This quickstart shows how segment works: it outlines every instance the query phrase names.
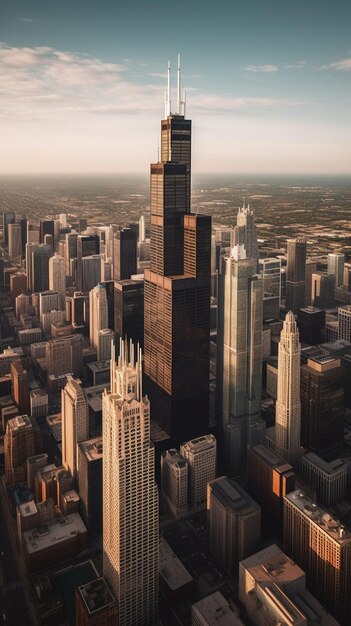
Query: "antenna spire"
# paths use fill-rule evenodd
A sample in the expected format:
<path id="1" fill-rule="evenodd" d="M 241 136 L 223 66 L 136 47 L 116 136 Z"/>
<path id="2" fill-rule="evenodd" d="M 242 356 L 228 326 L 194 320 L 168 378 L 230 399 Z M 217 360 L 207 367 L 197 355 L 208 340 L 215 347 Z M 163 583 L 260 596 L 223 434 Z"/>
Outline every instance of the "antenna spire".
<path id="1" fill-rule="evenodd" d="M 177 79 L 177 112 L 180 116 L 181 112 L 181 70 L 180 59 L 180 55 L 178 52 L 178 60 Z"/>

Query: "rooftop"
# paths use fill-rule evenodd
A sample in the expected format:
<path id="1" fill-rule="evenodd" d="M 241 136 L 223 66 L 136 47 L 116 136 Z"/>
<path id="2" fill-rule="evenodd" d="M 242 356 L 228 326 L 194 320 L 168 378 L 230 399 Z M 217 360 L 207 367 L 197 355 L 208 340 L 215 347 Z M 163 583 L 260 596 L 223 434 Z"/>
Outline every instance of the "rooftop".
<path id="1" fill-rule="evenodd" d="M 279 467 L 280 471 L 292 471 L 292 466 L 288 463 L 281 457 L 273 451 L 263 444 L 259 444 L 252 447 L 252 450 L 262 458 L 272 467 Z"/>
<path id="2" fill-rule="evenodd" d="M 182 587 L 187 584 L 192 582 L 193 578 L 185 567 L 172 550 L 163 537 L 160 544 L 159 561 L 159 572 L 161 577 L 167 584 L 169 588 L 173 591 Z"/>
<path id="3" fill-rule="evenodd" d="M 347 473 L 347 465 L 343 459 L 339 458 L 328 462 L 323 459 L 319 456 L 312 452 L 306 452 L 302 458 L 302 463 L 308 462 L 312 464 L 326 473 L 326 474 L 331 475 L 342 471 Z"/>
<path id="4" fill-rule="evenodd" d="M 208 434 L 197 438 L 195 438 L 182 444 L 182 448 L 183 448 L 193 453 L 198 453 L 214 447 L 216 446 L 216 439 L 212 434 Z"/>
<path id="5" fill-rule="evenodd" d="M 81 449 L 85 455 L 88 461 L 93 461 L 102 458 L 103 454 L 102 441 L 102 436 L 98 436 L 98 437 L 84 441 L 79 443 Z"/>
<path id="6" fill-rule="evenodd" d="M 341 524 L 339 520 L 334 519 L 331 515 L 322 509 L 305 494 L 302 491 L 296 490 L 286 495 L 284 499 L 290 502 L 295 506 L 306 516 L 311 519 L 314 523 L 318 525 L 320 529 L 336 542 L 341 545 L 347 542 L 351 542 L 351 532 Z"/>
<path id="7" fill-rule="evenodd" d="M 92 614 L 115 603 L 115 600 L 104 578 L 102 577 L 88 582 L 78 587 L 78 592 L 81 596 L 89 613 Z"/>
<path id="8" fill-rule="evenodd" d="M 38 513 L 37 507 L 33 499 L 28 502 L 26 502 L 18 505 L 18 509 L 21 517 L 25 518 L 31 515 Z"/>
<path id="9" fill-rule="evenodd" d="M 193 605 L 193 611 L 197 613 L 209 626 L 242 626 L 243 622 L 237 617 L 224 597 L 219 591 L 217 591 L 204 598 Z"/>
<path id="10" fill-rule="evenodd" d="M 63 517 L 51 524 L 40 526 L 35 529 L 28 530 L 23 533 L 23 540 L 29 554 L 34 554 L 53 546 L 54 544 L 58 545 L 68 540 L 73 536 L 82 533 L 87 533 L 86 528 L 79 514 L 74 512 L 73 514 Z"/>
<path id="11" fill-rule="evenodd" d="M 209 482 L 208 485 L 212 492 L 212 493 L 223 506 L 238 511 L 244 510 L 247 513 L 256 509 L 260 509 L 259 505 L 233 480 L 228 479 L 225 475 Z"/>
<path id="12" fill-rule="evenodd" d="M 283 552 L 277 545 L 274 544 L 262 550 L 241 561 L 240 566 L 248 570 L 255 581 L 260 583 L 265 582 L 274 582 L 287 584 L 288 581 L 293 581 L 299 578 L 303 578 L 305 575 L 304 571 Z"/>

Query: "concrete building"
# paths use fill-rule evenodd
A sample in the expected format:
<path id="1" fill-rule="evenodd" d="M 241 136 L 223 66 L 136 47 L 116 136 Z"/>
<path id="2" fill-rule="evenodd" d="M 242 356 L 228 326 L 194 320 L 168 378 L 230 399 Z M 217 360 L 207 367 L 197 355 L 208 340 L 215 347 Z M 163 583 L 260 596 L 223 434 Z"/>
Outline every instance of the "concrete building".
<path id="1" fill-rule="evenodd" d="M 258 626 L 308 626 L 312 626 L 318 623 L 319 626 L 339 626 L 338 622 L 334 619 L 306 588 L 306 575 L 302 569 L 282 552 L 278 546 L 274 544 L 242 561 L 239 566 L 239 597 L 246 609 L 250 622 Z"/>
<path id="2" fill-rule="evenodd" d="M 345 408 L 345 369 L 341 365 L 340 359 L 327 355 L 323 355 L 308 359 L 307 364 L 301 367 L 301 386 L 300 390 L 301 404 L 301 440 L 304 447 L 315 452 L 321 452 L 336 447 L 342 443 L 344 436 Z"/>
<path id="3" fill-rule="evenodd" d="M 305 266 L 305 306 L 311 305 L 312 299 L 312 275 L 316 273 L 318 269 L 318 263 L 316 259 L 312 258 L 307 258 Z"/>
<path id="4" fill-rule="evenodd" d="M 43 314 L 47 313 L 53 310 L 59 310 L 62 308 L 61 305 L 60 294 L 55 291 L 51 291 L 47 290 L 39 293 L 39 313 L 40 319 Z"/>
<path id="5" fill-rule="evenodd" d="M 231 575 L 236 575 L 239 561 L 256 551 L 260 544 L 261 522 L 261 507 L 234 481 L 223 476 L 208 482 L 207 488 L 207 510 L 208 528 L 210 540 L 210 547 L 212 554 L 225 571 Z"/>
<path id="6" fill-rule="evenodd" d="M 89 330 L 90 342 L 95 348 L 97 351 L 98 362 L 106 359 L 101 358 L 101 351 L 99 331 L 108 328 L 108 307 L 106 290 L 100 282 L 89 293 Z"/>
<path id="7" fill-rule="evenodd" d="M 262 444 L 248 448 L 247 479 L 248 491 L 262 507 L 262 517 L 265 529 L 269 529 L 270 533 L 279 536 L 282 534 L 283 510 L 283 500 L 285 495 L 295 489 L 295 474 L 291 465 L 268 448 Z"/>
<path id="8" fill-rule="evenodd" d="M 335 279 L 334 275 L 324 272 L 312 273 L 312 287 L 311 302 L 312 306 L 323 308 L 327 308 L 332 307 L 334 302 L 335 284 Z"/>
<path id="9" fill-rule="evenodd" d="M 286 316 L 281 333 L 280 338 L 278 352 L 278 373 L 275 430 L 275 446 L 277 453 L 289 462 L 293 464 L 297 462 L 301 453 L 300 442 L 301 418 L 300 387 L 300 362 L 301 348 L 297 326 L 293 313 L 289 311 Z"/>
<path id="10" fill-rule="evenodd" d="M 297 490 L 284 497 L 284 548 L 294 561 L 303 568 L 307 576 L 307 584 L 310 590 L 327 605 L 337 618 L 348 619 L 351 613 L 351 596 L 350 591 L 351 569 L 351 533 L 338 521 L 308 498 L 303 492 Z"/>
<path id="11" fill-rule="evenodd" d="M 161 453 L 161 484 L 162 494 L 169 506 L 171 511 L 175 517 L 179 518 L 188 511 L 188 463 L 174 448 Z"/>
<path id="12" fill-rule="evenodd" d="M 22 246 L 21 229 L 21 225 L 18 223 L 9 223 L 8 226 L 8 246 L 9 258 L 13 260 L 16 259 L 20 259 L 22 255 Z"/>
<path id="13" fill-rule="evenodd" d="M 328 462 L 312 452 L 308 452 L 303 455 L 301 466 L 302 476 L 304 481 L 315 489 L 318 502 L 325 506 L 330 506 L 340 501 L 346 495 L 347 483 L 348 466 L 343 459 L 338 459 Z"/>
<path id="14" fill-rule="evenodd" d="M 77 444 L 82 441 L 86 440 L 89 436 L 89 415 L 87 402 L 82 388 L 78 381 L 69 376 L 68 381 L 61 394 L 62 428 L 62 460 L 63 464 L 71 473 L 75 480 L 77 477 Z"/>
<path id="15" fill-rule="evenodd" d="M 100 577 L 77 587 L 75 592 L 76 608 L 76 624 L 80 626 L 108 626 L 118 623 L 118 605 L 107 584 L 104 578 Z"/>
<path id="16" fill-rule="evenodd" d="M 345 255 L 342 253 L 329 253 L 327 259 L 327 268 L 328 274 L 335 276 L 335 286 L 338 287 L 343 286 L 344 271 Z"/>
<path id="17" fill-rule="evenodd" d="M 65 299 L 66 293 L 66 266 L 64 257 L 56 254 L 50 258 L 49 263 L 49 288 L 50 290 L 58 293 L 60 298 L 60 308 L 64 308 Z"/>
<path id="18" fill-rule="evenodd" d="M 97 254 L 88 256 L 82 258 L 81 261 L 82 291 L 87 292 L 91 291 L 102 279 L 102 273 L 101 269 L 102 263 L 102 255 Z"/>
<path id="19" fill-rule="evenodd" d="M 217 591 L 192 605 L 191 613 L 192 621 L 192 626 L 244 626 L 243 622 L 238 618 L 228 602 L 220 592 Z"/>
<path id="20" fill-rule="evenodd" d="M 195 511 L 205 509 L 206 505 L 207 491 L 207 483 L 215 478 L 216 474 L 216 461 L 217 445 L 215 437 L 211 434 L 208 434 L 189 441 L 181 445 L 180 450 L 181 456 L 187 461 L 188 465 L 189 503 L 189 507 Z"/>
<path id="21" fill-rule="evenodd" d="M 266 307 L 263 301 L 263 319 L 267 319 L 271 318 L 275 319 L 279 319 L 279 315 L 281 302 L 281 259 L 275 258 L 259 259 L 259 272 L 262 276 L 263 286 L 263 294 L 264 302 L 266 299 Z M 267 298 L 274 299 L 274 315 L 268 315 L 267 305 Z M 271 300 L 272 304 L 273 300 Z"/>
<path id="22" fill-rule="evenodd" d="M 299 239 L 289 239 L 287 242 L 287 259 L 286 282 L 286 302 L 285 307 L 286 311 L 290 311 L 295 312 L 299 309 L 305 306 L 306 269 L 306 241 L 298 238 Z"/>
<path id="23" fill-rule="evenodd" d="M 98 345 L 97 356 L 98 362 L 105 362 L 110 360 L 111 356 L 111 346 L 115 336 L 114 331 L 107 328 L 105 328 L 101 330 L 99 330 L 98 336 Z"/>
<path id="24" fill-rule="evenodd" d="M 117 364 L 112 355 L 111 366 L 111 393 L 105 389 L 103 396 L 103 571 L 106 579 L 116 596 L 119 606 L 119 626 L 151 626 L 156 621 L 158 612 L 158 567 L 159 561 L 158 494 L 154 477 L 155 471 L 154 449 L 150 439 L 150 404 L 148 398 L 142 396 L 142 367 L 141 352 L 138 356 L 135 364 L 134 351 L 132 344 L 128 355 L 128 345 L 126 341 L 120 348 L 120 356 Z"/>
<path id="25" fill-rule="evenodd" d="M 160 587 L 169 602 L 173 604 L 183 602 L 190 598 L 193 594 L 195 589 L 195 581 L 186 568 L 170 547 L 163 537 L 160 539 L 159 558 L 159 573 Z"/>
<path id="26" fill-rule="evenodd" d="M 102 462 L 103 456 L 102 437 L 101 436 L 83 441 L 78 444 L 78 481 L 80 500 L 80 509 L 82 517 L 88 529 L 90 535 L 98 535 L 102 533 Z"/>
<path id="27" fill-rule="evenodd" d="M 238 246 L 232 249 L 230 256 L 223 258 L 218 287 L 218 321 L 216 409 L 224 453 L 224 465 L 229 476 L 241 473 L 245 470 L 247 445 L 256 445 L 264 439 L 265 424 L 260 417 L 260 409 L 262 385 L 262 313 L 263 285 L 262 278 L 257 272 L 257 259 L 246 258 L 245 248 Z"/>
<path id="28" fill-rule="evenodd" d="M 246 207 L 244 202 L 243 208 L 239 208 L 237 215 L 237 224 L 233 229 L 231 235 L 231 247 L 238 246 L 244 246 L 246 253 L 247 259 L 254 259 L 256 262 L 256 270 L 257 272 L 258 254 L 257 233 L 256 228 L 254 214 L 249 204 Z"/>
<path id="29" fill-rule="evenodd" d="M 345 341 L 351 342 L 351 305 L 345 305 L 338 308 L 339 337 L 338 338 L 342 340 L 347 340 Z"/>
<path id="30" fill-rule="evenodd" d="M 29 389 L 29 373 L 23 366 L 23 362 L 19 359 L 11 363 L 11 377 L 12 397 L 18 409 L 20 415 L 27 414 L 29 413 L 30 406 Z"/>
<path id="31" fill-rule="evenodd" d="M 27 474 L 27 459 L 35 454 L 35 443 L 32 423 L 27 415 L 21 415 L 8 420 L 6 427 L 6 431 L 4 441 L 5 469 L 5 480 L 7 485 L 10 485 L 25 481 Z"/>
<path id="32" fill-rule="evenodd" d="M 82 337 L 79 335 L 72 335 L 74 336 L 61 337 L 49 340 L 46 344 L 46 370 L 48 376 L 52 374 L 57 376 L 69 373 L 75 375 L 79 375 L 81 372 L 83 364 L 82 345 Z"/>

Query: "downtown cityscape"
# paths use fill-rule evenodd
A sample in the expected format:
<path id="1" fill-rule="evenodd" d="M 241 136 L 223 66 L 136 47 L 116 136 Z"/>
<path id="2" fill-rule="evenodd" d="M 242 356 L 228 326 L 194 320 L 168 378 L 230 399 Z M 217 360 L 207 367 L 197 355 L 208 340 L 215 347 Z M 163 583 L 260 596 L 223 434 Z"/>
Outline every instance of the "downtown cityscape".
<path id="1" fill-rule="evenodd" d="M 0 178 L 0 624 L 16 626 L 351 626 L 351 185 L 348 148 L 329 143 L 315 170 L 308 138 L 288 144 L 292 166 L 280 168 L 273 132 L 265 166 L 257 166 L 260 155 L 252 153 L 252 168 L 245 165 L 251 149 L 243 147 L 242 170 L 226 146 L 218 103 L 211 99 L 207 118 L 197 88 L 184 89 L 185 82 L 199 79 L 182 68 L 180 53 L 148 75 L 161 83 L 156 92 L 144 91 L 146 112 L 157 91 L 158 120 L 152 111 L 148 119 L 140 102 L 122 130 L 117 151 L 131 167 L 90 168 L 110 140 L 104 130 L 89 156 L 82 130 L 70 115 L 88 115 L 78 93 L 76 107 L 59 98 L 75 147 L 62 154 L 52 115 L 37 121 L 55 144 L 63 168 L 42 159 L 46 146 L 33 144 L 33 171 L 25 144 L 31 138 L 32 113 L 24 112 L 31 98 L 20 89 L 38 90 L 42 58 L 47 80 L 66 80 L 64 64 L 72 64 L 73 52 L 60 52 L 43 41 L 36 47 L 0 44 L 0 63 L 20 82 L 18 102 L 8 100 L 4 109 L 14 132 Z M 120 73 L 126 70 L 82 53 L 76 56 L 66 86 L 81 80 L 92 100 L 105 88 L 104 72 Z M 351 70 L 351 58 L 309 69 L 317 74 Z M 281 68 L 270 64 L 242 66 L 249 75 L 274 76 Z M 120 88 L 142 103 L 143 90 L 129 78 L 120 79 Z M 225 121 L 244 103 L 226 96 Z M 308 61 L 285 62 L 286 71 L 304 71 Z M 34 96 L 40 117 L 48 105 L 44 93 Z M 20 14 L 15 18 L 25 29 L 40 19 Z M 144 168 L 137 159 L 139 151 L 153 156 Z M 109 124 L 121 123 L 122 110 L 113 111 Z M 87 80 L 86 67 L 98 74 L 97 82 Z M 341 97 L 337 135 L 344 120 Z M 211 133 L 215 133 L 218 119 L 220 151 Z M 127 134 L 131 118 L 139 133 Z M 255 88 L 264 94 L 266 86 L 257 80 Z M 278 112 L 276 98 L 267 105 Z M 251 109 L 252 96 L 243 105 Z M 228 142 L 236 141 L 228 130 Z"/>

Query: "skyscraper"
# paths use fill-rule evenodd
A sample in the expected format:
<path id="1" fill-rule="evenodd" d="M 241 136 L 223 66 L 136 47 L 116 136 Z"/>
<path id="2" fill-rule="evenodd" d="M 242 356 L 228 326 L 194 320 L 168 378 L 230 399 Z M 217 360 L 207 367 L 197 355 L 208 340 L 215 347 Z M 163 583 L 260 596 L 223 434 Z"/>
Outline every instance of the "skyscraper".
<path id="1" fill-rule="evenodd" d="M 158 495 L 154 477 L 155 469 L 154 450 L 150 438 L 150 403 L 147 397 L 142 397 L 142 370 L 141 351 L 135 364 L 134 359 L 134 349 L 132 344 L 128 357 L 128 343 L 121 344 L 119 357 L 117 365 L 113 357 L 111 361 L 111 392 L 104 391 L 103 398 L 103 567 L 104 575 L 115 594 L 119 604 L 119 626 L 150 626 L 156 621 L 158 608 Z"/>
<path id="2" fill-rule="evenodd" d="M 286 311 L 291 311 L 295 312 L 299 309 L 305 307 L 305 292 L 306 270 L 306 241 L 299 238 L 297 239 L 289 239 L 287 242 L 287 263 L 286 286 L 286 303 L 285 307 Z"/>
<path id="3" fill-rule="evenodd" d="M 145 385 L 152 404 L 154 418 L 171 437 L 174 444 L 207 432 L 209 409 L 209 358 L 211 217 L 190 213 L 191 121 L 185 118 L 183 106 L 179 95 L 177 113 L 170 113 L 170 91 L 169 89 L 166 110 L 166 119 L 161 122 L 161 162 L 151 165 L 151 258 L 150 269 L 145 270 L 144 308 Z"/>
<path id="4" fill-rule="evenodd" d="M 114 277 L 114 281 L 118 281 L 128 279 L 137 272 L 137 233 L 130 228 L 126 227 L 119 230 L 115 233 L 113 244 L 113 257 Z"/>
<path id="5" fill-rule="evenodd" d="M 232 239 L 231 243 L 232 247 L 238 245 L 244 245 L 247 258 L 254 258 L 258 263 L 258 252 L 257 235 L 254 214 L 248 203 L 247 207 L 244 202 L 242 209 L 240 207 L 237 216 L 237 223 L 232 232 Z"/>
<path id="6" fill-rule="evenodd" d="M 49 288 L 50 290 L 58 292 L 60 296 L 61 308 L 63 308 L 65 303 L 66 287 L 66 274 L 65 259 L 61 256 L 56 254 L 49 259 Z"/>
<path id="7" fill-rule="evenodd" d="M 12 259 L 17 259 L 22 256 L 22 246 L 21 229 L 21 225 L 18 223 L 9 223 L 8 226 L 8 243 L 9 257 Z"/>
<path id="8" fill-rule="evenodd" d="M 61 394 L 62 426 L 62 462 L 65 467 L 70 470 L 72 477 L 76 479 L 77 473 L 77 444 L 85 440 L 89 437 L 89 418 L 88 405 L 82 388 L 79 382 L 69 375 L 68 381 Z"/>
<path id="9" fill-rule="evenodd" d="M 292 463 L 296 462 L 299 458 L 300 452 L 301 410 L 300 393 L 300 364 L 301 346 L 299 342 L 299 335 L 296 321 L 293 314 L 290 310 L 286 316 L 281 333 L 278 351 L 278 374 L 275 429 L 275 441 L 277 453 L 283 455 L 283 458 Z"/>
<path id="10" fill-rule="evenodd" d="M 32 423 L 27 415 L 21 415 L 8 420 L 6 427 L 6 432 L 4 440 L 5 470 L 5 479 L 7 485 L 26 481 L 27 459 L 35 454 L 35 443 Z"/>
<path id="11" fill-rule="evenodd" d="M 327 268 L 328 274 L 335 275 L 335 286 L 338 287 L 343 285 L 344 273 L 345 255 L 341 253 L 329 253 L 327 259 Z"/>
<path id="12" fill-rule="evenodd" d="M 15 221 L 15 217 L 16 219 L 15 213 L 13 212 L 4 211 L 3 214 L 2 218 L 3 228 L 3 239 L 6 246 L 8 243 L 8 228 L 9 224 L 13 224 Z"/>
<path id="13" fill-rule="evenodd" d="M 243 246 L 235 246 L 228 257 L 223 257 L 221 271 L 219 275 L 218 313 L 216 413 L 220 426 L 223 447 L 225 451 L 224 466 L 229 475 L 238 474 L 245 470 L 247 444 L 255 445 L 261 442 L 264 437 L 264 423 L 260 417 L 260 411 L 262 380 L 262 276 L 257 274 L 257 261 L 253 258 L 247 259 Z"/>
<path id="14" fill-rule="evenodd" d="M 100 283 L 89 292 L 89 312 L 90 344 L 96 348 L 98 361 L 101 360 L 100 331 L 108 328 L 108 308 L 106 290 Z"/>

